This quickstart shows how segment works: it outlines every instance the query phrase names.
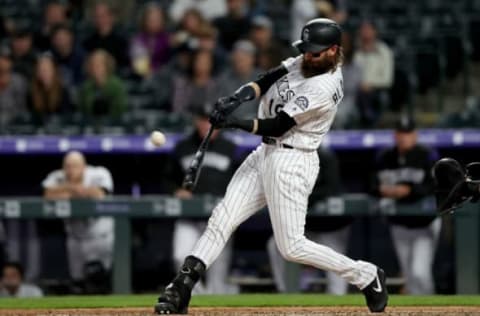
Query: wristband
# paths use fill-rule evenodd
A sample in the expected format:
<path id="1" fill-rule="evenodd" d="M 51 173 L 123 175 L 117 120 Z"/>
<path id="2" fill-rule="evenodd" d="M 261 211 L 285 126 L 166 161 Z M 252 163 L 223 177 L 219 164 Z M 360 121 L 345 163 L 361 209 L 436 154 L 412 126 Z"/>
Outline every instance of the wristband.
<path id="1" fill-rule="evenodd" d="M 252 134 L 256 134 L 258 130 L 258 121 L 259 120 L 255 119 L 253 121 L 253 127 L 251 132 Z"/>

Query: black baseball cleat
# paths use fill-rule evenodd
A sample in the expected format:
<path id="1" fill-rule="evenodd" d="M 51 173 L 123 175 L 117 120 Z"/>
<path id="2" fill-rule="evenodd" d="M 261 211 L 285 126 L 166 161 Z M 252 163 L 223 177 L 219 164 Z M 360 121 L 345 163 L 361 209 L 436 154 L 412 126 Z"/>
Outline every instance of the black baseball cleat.
<path id="1" fill-rule="evenodd" d="M 155 314 L 188 314 L 188 307 L 189 297 L 182 297 L 179 291 L 174 284 L 171 284 L 166 287 L 165 292 L 160 295 L 158 302 L 155 306 Z"/>
<path id="2" fill-rule="evenodd" d="M 188 314 L 188 306 L 190 301 L 192 289 L 201 277 L 205 274 L 206 266 L 201 260 L 192 256 L 188 256 L 183 264 L 180 271 L 174 279 L 165 289 L 163 293 L 159 296 L 158 301 L 154 308 L 156 314 Z"/>
<path id="3" fill-rule="evenodd" d="M 377 274 L 374 280 L 366 287 L 362 291 L 365 296 L 367 305 L 371 313 L 375 313 L 384 312 L 386 306 L 388 302 L 388 296 L 385 279 L 385 272 L 381 269 L 377 267 Z"/>

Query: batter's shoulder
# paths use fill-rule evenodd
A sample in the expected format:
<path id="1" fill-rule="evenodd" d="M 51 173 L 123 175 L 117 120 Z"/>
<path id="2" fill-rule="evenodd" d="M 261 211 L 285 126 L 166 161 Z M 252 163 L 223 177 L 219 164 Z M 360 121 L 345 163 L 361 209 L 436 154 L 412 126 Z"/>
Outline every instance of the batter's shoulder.
<path id="1" fill-rule="evenodd" d="M 316 76 L 306 79 L 304 84 L 314 87 L 317 90 L 326 93 L 331 93 L 335 91 L 338 87 L 338 86 L 343 84 L 343 77 L 342 73 L 341 68 L 337 68 L 334 72 L 328 72 L 324 74 Z"/>
<path id="2" fill-rule="evenodd" d="M 302 55 L 299 55 L 295 57 L 290 57 L 282 61 L 281 64 L 286 68 L 288 72 L 290 72 L 301 69 Z"/>

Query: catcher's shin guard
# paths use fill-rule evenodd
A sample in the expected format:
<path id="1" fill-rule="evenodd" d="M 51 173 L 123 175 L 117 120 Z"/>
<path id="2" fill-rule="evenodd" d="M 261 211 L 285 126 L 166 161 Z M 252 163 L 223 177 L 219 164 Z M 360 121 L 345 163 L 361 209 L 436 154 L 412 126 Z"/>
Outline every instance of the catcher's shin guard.
<path id="1" fill-rule="evenodd" d="M 197 281 L 205 274 L 206 266 L 201 260 L 193 256 L 188 256 L 181 268 L 180 271 L 171 283 L 167 286 L 162 294 L 158 297 L 158 302 L 155 306 L 155 314 L 188 314 L 188 307 L 191 296 L 191 292 Z"/>

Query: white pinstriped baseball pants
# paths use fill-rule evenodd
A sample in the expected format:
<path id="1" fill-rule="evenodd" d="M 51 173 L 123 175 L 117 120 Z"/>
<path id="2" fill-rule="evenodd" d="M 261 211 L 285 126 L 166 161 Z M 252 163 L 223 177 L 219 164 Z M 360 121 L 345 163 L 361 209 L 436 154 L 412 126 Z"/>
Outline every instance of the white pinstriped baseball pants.
<path id="1" fill-rule="evenodd" d="M 350 283 L 363 290 L 376 276 L 376 265 L 362 261 L 355 261 L 329 248 L 306 239 L 304 232 L 305 221 L 308 203 L 308 199 L 319 171 L 319 160 L 316 151 L 308 152 L 292 149 L 282 148 L 272 145 L 261 144 L 255 151 L 251 153 L 239 168 L 228 185 L 226 194 L 222 201 L 216 206 L 209 220 L 207 228 L 193 249 L 192 255 L 200 259 L 209 267 L 219 255 L 231 235 L 237 226 L 263 207 L 268 206 L 270 218 L 277 247 L 282 255 L 286 260 L 293 261 L 336 273 Z"/>

